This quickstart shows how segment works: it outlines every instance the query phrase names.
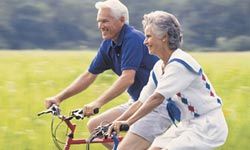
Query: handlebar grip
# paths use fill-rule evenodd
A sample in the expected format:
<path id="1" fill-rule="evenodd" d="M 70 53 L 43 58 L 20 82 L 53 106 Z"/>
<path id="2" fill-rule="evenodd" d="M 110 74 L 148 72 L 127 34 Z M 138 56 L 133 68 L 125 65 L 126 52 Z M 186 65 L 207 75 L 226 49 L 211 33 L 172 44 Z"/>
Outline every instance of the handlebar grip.
<path id="1" fill-rule="evenodd" d="M 129 125 L 127 124 L 121 124 L 120 129 L 120 131 L 128 131 L 129 129 Z"/>
<path id="2" fill-rule="evenodd" d="M 99 108 L 95 108 L 93 111 L 94 114 L 98 114 L 99 112 Z"/>

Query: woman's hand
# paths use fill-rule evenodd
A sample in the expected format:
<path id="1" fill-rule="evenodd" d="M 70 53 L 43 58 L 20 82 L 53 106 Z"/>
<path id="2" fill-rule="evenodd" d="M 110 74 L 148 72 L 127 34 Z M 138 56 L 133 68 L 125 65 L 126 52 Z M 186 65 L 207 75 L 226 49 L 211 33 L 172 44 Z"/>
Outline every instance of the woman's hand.
<path id="1" fill-rule="evenodd" d="M 108 130 L 108 135 L 111 136 L 114 131 L 117 135 L 119 132 L 120 132 L 122 124 L 123 125 L 127 125 L 129 128 L 128 122 L 126 121 L 114 121 L 110 126 Z M 123 129 L 121 130 L 125 130 L 127 129 Z"/>

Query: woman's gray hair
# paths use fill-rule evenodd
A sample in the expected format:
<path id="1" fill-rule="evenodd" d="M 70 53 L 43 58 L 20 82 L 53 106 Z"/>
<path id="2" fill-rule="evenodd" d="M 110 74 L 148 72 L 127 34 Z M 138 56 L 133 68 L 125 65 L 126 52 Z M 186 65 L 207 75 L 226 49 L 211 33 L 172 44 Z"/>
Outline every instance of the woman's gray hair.
<path id="1" fill-rule="evenodd" d="M 108 0 L 104 1 L 100 1 L 95 4 L 96 9 L 98 9 L 98 10 L 102 8 L 110 8 L 114 17 L 117 19 L 118 19 L 123 16 L 124 18 L 125 16 L 125 23 L 129 24 L 129 13 L 127 7 L 122 3 L 118 0 Z"/>
<path id="2" fill-rule="evenodd" d="M 162 11 L 155 11 L 148 14 L 145 14 L 143 18 L 142 24 L 144 29 L 148 26 L 152 27 L 153 30 L 152 31 L 158 38 L 162 38 L 163 36 L 167 34 L 168 35 L 169 43 L 169 47 L 171 50 L 175 50 L 179 48 L 182 42 L 182 35 L 179 21 L 177 19 L 175 16 L 169 13 Z"/>

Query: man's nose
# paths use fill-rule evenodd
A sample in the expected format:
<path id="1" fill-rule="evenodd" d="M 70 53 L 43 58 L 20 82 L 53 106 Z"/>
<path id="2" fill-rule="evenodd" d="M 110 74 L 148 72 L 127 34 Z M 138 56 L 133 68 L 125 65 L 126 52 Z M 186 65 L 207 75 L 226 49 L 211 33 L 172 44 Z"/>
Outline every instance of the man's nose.
<path id="1" fill-rule="evenodd" d="M 145 38 L 143 44 L 146 45 L 148 44 L 148 42 L 147 38 Z"/>
<path id="2" fill-rule="evenodd" d="M 98 24 L 98 28 L 101 29 L 104 27 L 103 23 L 99 22 Z"/>

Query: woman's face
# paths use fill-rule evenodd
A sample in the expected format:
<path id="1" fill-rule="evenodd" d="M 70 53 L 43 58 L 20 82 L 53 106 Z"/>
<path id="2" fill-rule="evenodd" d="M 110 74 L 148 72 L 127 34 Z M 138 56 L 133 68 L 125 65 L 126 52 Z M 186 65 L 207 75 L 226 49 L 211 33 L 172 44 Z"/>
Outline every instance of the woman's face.
<path id="1" fill-rule="evenodd" d="M 155 55 L 159 56 L 160 55 L 163 50 L 164 52 L 164 47 L 166 47 L 166 39 L 162 38 L 158 38 L 152 31 L 153 28 L 151 26 L 147 26 L 144 31 L 146 37 L 144 41 L 144 44 L 148 47 L 149 53 Z"/>

